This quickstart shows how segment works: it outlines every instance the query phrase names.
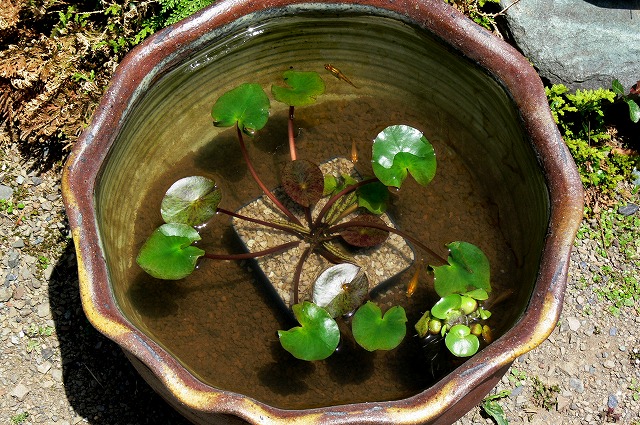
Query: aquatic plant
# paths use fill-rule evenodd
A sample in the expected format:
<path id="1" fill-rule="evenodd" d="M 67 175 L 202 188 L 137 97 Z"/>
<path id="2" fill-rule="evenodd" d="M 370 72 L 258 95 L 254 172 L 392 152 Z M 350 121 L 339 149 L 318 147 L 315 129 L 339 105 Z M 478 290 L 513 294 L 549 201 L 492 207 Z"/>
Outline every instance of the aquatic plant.
<path id="1" fill-rule="evenodd" d="M 314 103 L 325 90 L 324 82 L 318 73 L 289 70 L 283 73 L 283 85 L 272 85 L 271 92 L 273 99 L 288 106 L 288 142 L 290 159 L 281 170 L 281 187 L 286 195 L 303 213 L 297 215 L 286 206 L 284 200 L 267 187 L 256 171 L 246 147 L 245 138 L 253 136 L 268 123 L 271 100 L 260 84 L 245 83 L 223 94 L 212 106 L 213 125 L 220 127 L 234 127 L 243 159 L 252 178 L 282 215 L 282 219 L 268 220 L 248 216 L 220 207 L 224 195 L 214 180 L 201 176 L 191 176 L 180 179 L 169 188 L 160 204 L 164 223 L 152 233 L 140 249 L 137 262 L 149 275 L 161 279 L 182 279 L 193 272 L 201 258 L 217 260 L 242 260 L 277 254 L 298 246 L 303 247 L 293 275 L 291 309 L 300 326 L 277 332 L 282 347 L 297 358 L 310 361 L 325 359 L 335 351 L 346 326 L 338 326 L 340 319 L 351 326 L 350 330 L 357 344 L 370 351 L 395 349 L 407 334 L 407 318 L 403 306 L 394 306 L 383 312 L 371 299 L 368 279 L 349 252 L 359 248 L 374 249 L 384 243 L 391 233 L 398 235 L 429 258 L 429 267 L 418 261 L 406 294 L 411 297 L 422 273 L 434 273 L 434 291 L 441 299 L 414 325 L 419 336 L 437 340 L 456 357 L 467 357 L 475 354 L 483 343 L 491 342 L 491 330 L 485 323 L 492 313 L 480 307 L 491 291 L 489 261 L 479 248 L 467 242 L 457 241 L 448 244 L 449 255 L 446 260 L 417 238 L 386 223 L 380 217 L 386 209 L 390 188 L 400 188 L 409 176 L 422 186 L 428 185 L 437 173 L 435 149 L 420 130 L 403 124 L 388 126 L 375 137 L 372 144 L 372 167 L 374 175 L 359 181 L 349 176 L 324 175 L 319 166 L 308 160 L 298 158 L 294 130 L 295 108 Z M 223 215 L 290 234 L 295 239 L 263 250 L 234 254 L 208 253 L 193 244 L 201 239 L 197 227 L 211 220 L 218 220 Z M 311 299 L 300 299 L 299 286 L 304 265 L 313 252 L 334 264 L 315 280 Z M 339 71 L 332 66 L 332 74 L 341 79 Z M 352 161 L 357 161 L 357 153 L 353 150 Z"/>

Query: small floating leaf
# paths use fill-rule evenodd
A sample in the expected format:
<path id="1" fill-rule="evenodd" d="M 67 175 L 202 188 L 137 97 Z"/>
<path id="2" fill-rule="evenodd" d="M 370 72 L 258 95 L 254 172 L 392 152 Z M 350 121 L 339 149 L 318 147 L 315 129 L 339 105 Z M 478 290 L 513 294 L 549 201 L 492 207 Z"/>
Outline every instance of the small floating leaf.
<path id="1" fill-rule="evenodd" d="M 357 247 L 372 247 L 377 246 L 386 241 L 389 233 L 385 230 L 373 227 L 368 227 L 367 224 L 386 225 L 382 219 L 377 216 L 366 214 L 362 214 L 349 222 L 355 225 L 346 229 L 342 232 L 340 234 L 347 244 Z M 363 225 L 357 225 L 354 223 L 363 223 Z"/>
<path id="2" fill-rule="evenodd" d="M 378 215 L 384 213 L 386 210 L 389 197 L 389 192 L 387 186 L 380 182 L 375 182 L 363 186 L 357 189 L 358 201 L 358 205 L 365 208 L 370 212 Z"/>
<path id="3" fill-rule="evenodd" d="M 318 73 L 313 71 L 307 72 L 302 71 L 288 70 L 283 73 L 284 81 L 288 87 L 284 87 L 272 85 L 271 91 L 275 99 L 290 106 L 302 106 L 311 104 L 315 102 L 317 96 L 324 93 L 325 87 L 324 83 Z"/>
<path id="4" fill-rule="evenodd" d="M 143 245 L 136 260 L 140 267 L 153 277 L 168 280 L 176 280 L 184 278 L 194 271 L 197 260 L 206 252 L 196 247 L 190 245 L 194 242 L 201 239 L 197 231 L 191 227 L 185 224 L 172 223 L 163 225 L 154 231 Z"/>
<path id="5" fill-rule="evenodd" d="M 167 191 L 161 203 L 161 214 L 165 222 L 170 223 L 180 223 L 195 226 L 206 222 L 214 216 L 221 199 L 221 191 L 213 180 L 200 176 L 189 176 L 181 179 L 175 182 Z"/>
<path id="6" fill-rule="evenodd" d="M 312 303 L 306 301 L 301 304 L 297 304 L 292 307 L 294 315 L 301 326 L 296 327 L 287 331 L 279 330 L 278 333 L 281 345 L 296 358 L 308 361 L 321 360 L 330 356 L 336 349 L 339 343 L 340 337 L 340 332 L 337 324 L 324 309 Z"/>
<path id="7" fill-rule="evenodd" d="M 442 298 L 432 307 L 431 311 L 431 315 L 439 319 L 444 320 L 448 319 L 453 312 L 459 313 L 461 307 L 462 297 L 458 294 L 451 294 Z"/>
<path id="8" fill-rule="evenodd" d="M 409 172 L 419 184 L 425 186 L 433 179 L 436 169 L 436 159 L 433 147 L 420 131 L 407 125 L 394 125 L 386 128 L 380 132 L 374 141 L 372 151 L 372 163 L 374 174 L 386 186 L 400 187 Z"/>
<path id="9" fill-rule="evenodd" d="M 383 316 L 379 306 L 369 301 L 361 307 L 360 307 L 353 317 L 352 324 L 352 331 L 356 342 L 368 351 L 383 350 L 390 350 L 398 346 L 406 334 L 406 326 L 407 318 L 404 309 L 400 306 L 395 306 L 391 308 Z"/>
<path id="10" fill-rule="evenodd" d="M 212 116 L 214 121 L 214 125 L 220 127 L 228 127 L 237 124 L 242 131 L 248 135 L 252 135 L 258 130 L 264 127 L 268 120 L 270 104 L 269 99 L 260 85 L 256 84 L 245 83 L 225 93 L 217 100 L 212 109 Z"/>
<path id="11" fill-rule="evenodd" d="M 486 290 L 480 288 L 461 294 L 470 297 L 476 300 L 482 301 L 488 299 L 488 294 Z"/>
<path id="12" fill-rule="evenodd" d="M 294 201 L 302 206 L 307 207 L 315 204 L 322 198 L 324 186 L 324 180 L 322 172 L 318 166 L 311 162 L 306 160 L 297 160 L 288 162 L 284 167 L 282 173 L 282 185 L 285 191 Z"/>
<path id="13" fill-rule="evenodd" d="M 458 357 L 467 357 L 471 356 L 477 352 L 479 348 L 479 342 L 478 337 L 472 334 L 469 327 L 465 325 L 458 324 L 453 326 L 448 332 L 445 338 L 445 344 L 451 353 Z"/>
<path id="14" fill-rule="evenodd" d="M 316 280 L 313 287 L 313 302 L 328 311 L 333 318 L 352 312 L 362 304 L 368 293 L 369 289 L 369 282 L 367 277 L 360 267 L 350 263 L 341 263 L 325 269 Z"/>
<path id="15" fill-rule="evenodd" d="M 323 197 L 329 196 L 335 192 L 338 186 L 338 182 L 337 178 L 333 175 L 331 174 L 326 174 L 325 176 L 324 174 L 324 180 Z"/>
<path id="16" fill-rule="evenodd" d="M 474 245 L 466 242 L 453 242 L 447 245 L 449 251 L 448 264 L 440 266 L 434 267 L 434 286 L 436 293 L 442 297 L 454 293 L 460 294 L 477 289 L 482 289 L 487 292 L 491 292 L 490 277 L 490 267 L 488 259 L 480 249 Z"/>

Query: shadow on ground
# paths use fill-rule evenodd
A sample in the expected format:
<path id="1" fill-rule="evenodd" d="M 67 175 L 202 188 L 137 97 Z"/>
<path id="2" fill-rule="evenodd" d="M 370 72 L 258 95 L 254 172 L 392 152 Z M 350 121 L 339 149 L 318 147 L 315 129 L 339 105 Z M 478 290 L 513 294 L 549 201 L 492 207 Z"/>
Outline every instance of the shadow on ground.
<path id="1" fill-rule="evenodd" d="M 78 415 L 87 419 L 90 424 L 99 425 L 113 424 L 114 425 L 162 424 L 183 425 L 190 423 L 177 413 L 141 379 L 117 345 L 95 330 L 85 316 L 81 306 L 78 284 L 77 264 L 74 252 L 73 244 L 70 240 L 64 253 L 56 265 L 49 283 L 49 301 L 60 345 L 64 386 L 69 403 Z"/>

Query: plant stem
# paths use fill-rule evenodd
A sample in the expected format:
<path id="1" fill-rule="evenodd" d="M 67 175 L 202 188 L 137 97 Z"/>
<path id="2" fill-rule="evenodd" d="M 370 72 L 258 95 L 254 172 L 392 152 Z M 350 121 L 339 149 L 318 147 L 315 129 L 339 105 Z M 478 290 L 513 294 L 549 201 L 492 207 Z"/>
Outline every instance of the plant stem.
<path id="1" fill-rule="evenodd" d="M 408 234 L 398 229 L 388 226 L 385 224 L 379 224 L 361 221 L 360 222 L 356 219 L 349 222 L 336 225 L 327 229 L 327 233 L 337 233 L 342 230 L 352 227 L 365 227 L 374 228 L 390 232 L 396 234 L 413 243 L 428 254 L 436 259 L 443 264 L 448 264 L 448 262 L 419 240 Z"/>
<path id="2" fill-rule="evenodd" d="M 298 218 L 285 207 L 265 185 L 261 180 L 257 174 L 251 162 L 243 139 L 242 132 L 236 122 L 236 128 L 239 141 L 242 153 L 246 164 L 252 176 L 256 182 L 266 195 L 290 220 L 299 225 L 302 225 Z"/>
<path id="3" fill-rule="evenodd" d="M 294 106 L 289 106 L 288 133 L 289 145 L 291 160 L 294 161 L 297 159 L 297 156 L 294 135 Z"/>
<path id="4" fill-rule="evenodd" d="M 371 178 L 359 182 L 353 185 L 347 187 L 331 197 L 326 203 L 321 210 L 315 220 L 314 225 L 316 228 L 321 224 L 322 220 L 328 211 L 331 207 L 338 199 L 344 195 L 353 191 L 360 187 L 373 182 L 377 181 L 377 178 Z"/>
<path id="5" fill-rule="evenodd" d="M 216 212 L 224 214 L 243 220 L 259 224 L 268 227 L 276 229 L 281 230 L 292 235 L 302 238 L 308 234 L 300 231 L 300 230 L 291 228 L 285 225 L 255 218 L 236 213 L 222 208 L 217 208 Z"/>
<path id="6" fill-rule="evenodd" d="M 308 246 L 303 252 L 299 260 L 294 273 L 293 282 L 293 290 L 294 300 L 293 304 L 297 304 L 299 301 L 299 284 L 304 263 L 313 250 L 313 246 Z"/>
<path id="7" fill-rule="evenodd" d="M 235 260 L 252 259 L 271 254 L 279 253 L 296 246 L 302 242 L 301 239 L 297 241 L 292 241 L 261 251 L 251 252 L 240 254 L 212 254 L 206 253 L 202 256 L 209 259 L 220 260 Z"/>

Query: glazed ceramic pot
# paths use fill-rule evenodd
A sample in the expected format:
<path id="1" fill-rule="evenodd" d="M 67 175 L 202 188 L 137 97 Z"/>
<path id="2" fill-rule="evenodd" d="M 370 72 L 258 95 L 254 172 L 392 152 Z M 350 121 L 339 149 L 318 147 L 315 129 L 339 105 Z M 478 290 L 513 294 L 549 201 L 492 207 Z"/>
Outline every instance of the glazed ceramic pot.
<path id="1" fill-rule="evenodd" d="M 582 188 L 577 171 L 552 119 L 541 81 L 525 57 L 439 0 L 410 0 L 391 2 L 376 0 L 319 1 L 271 0 L 263 2 L 224 0 L 192 17 L 158 33 L 130 53 L 120 65 L 90 125 L 74 149 L 63 175 L 63 193 L 77 252 L 82 303 L 89 320 L 101 332 L 119 344 L 144 378 L 172 405 L 195 423 L 363 423 L 449 424 L 481 401 L 519 356 L 539 345 L 554 329 L 561 310 L 571 247 L 582 216 Z M 429 137 L 462 159 L 465 168 L 486 192 L 496 236 L 504 240 L 515 265 L 510 302 L 514 307 L 505 316 L 497 340 L 429 386 L 400 397 L 298 406 L 279 401 L 282 394 L 260 396 L 217 385 L 180 344 L 163 338 L 146 317 L 168 321 L 183 308 L 169 296 L 162 307 L 149 307 L 134 296 L 140 280 L 133 271 L 146 204 L 159 201 L 152 191 L 180 173 L 169 171 L 190 161 L 194 153 L 207 156 L 207 166 L 223 174 L 240 163 L 222 152 L 219 129 L 213 127 L 208 113 L 215 98 L 245 80 L 267 85 L 290 67 L 309 69 L 330 62 L 348 72 L 359 88 L 355 91 L 341 80 L 331 79 L 327 110 L 345 100 L 356 106 L 370 99 L 384 97 L 384 105 L 405 105 L 413 120 L 427 123 Z M 190 322 L 183 325 L 195 339 L 202 329 Z M 400 109 L 391 111 L 404 120 Z"/>

